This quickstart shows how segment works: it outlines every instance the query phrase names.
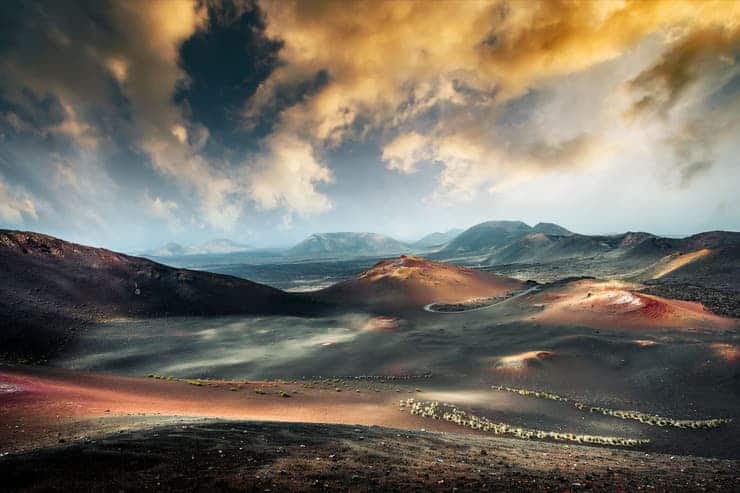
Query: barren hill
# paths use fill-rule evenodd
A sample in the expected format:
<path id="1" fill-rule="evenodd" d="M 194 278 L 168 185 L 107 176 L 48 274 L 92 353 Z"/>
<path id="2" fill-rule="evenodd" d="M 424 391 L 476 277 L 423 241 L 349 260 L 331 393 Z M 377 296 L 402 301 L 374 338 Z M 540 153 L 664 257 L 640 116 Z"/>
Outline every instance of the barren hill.
<path id="1" fill-rule="evenodd" d="M 67 242 L 50 236 L 29 232 L 0 230 L 0 321 L 0 356 L 26 356 L 35 358 L 47 355 L 69 337 L 70 330 L 86 323 L 118 317 L 146 317 L 172 315 L 202 315 L 262 313 L 302 313 L 312 310 L 313 304 L 301 297 L 245 280 L 223 275 L 172 268 L 141 258 Z"/>
<path id="2" fill-rule="evenodd" d="M 381 261 L 355 278 L 334 285 L 316 293 L 317 298 L 332 302 L 369 306 L 379 308 L 415 308 L 434 302 L 450 303 L 459 302 L 474 298 L 502 296 L 511 291 L 521 289 L 523 285 L 521 281 L 501 276 L 431 261 L 420 257 L 402 255 L 398 258 Z"/>

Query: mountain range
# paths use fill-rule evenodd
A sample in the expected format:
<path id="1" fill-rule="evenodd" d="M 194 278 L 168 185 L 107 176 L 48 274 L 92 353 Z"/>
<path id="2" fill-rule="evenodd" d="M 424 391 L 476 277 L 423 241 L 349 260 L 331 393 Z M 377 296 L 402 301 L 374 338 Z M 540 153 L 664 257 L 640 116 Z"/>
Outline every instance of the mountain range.
<path id="1" fill-rule="evenodd" d="M 508 273 L 519 270 L 519 275 L 544 280 L 555 279 L 563 275 L 591 275 L 612 276 L 619 272 L 622 277 L 645 280 L 658 276 L 664 281 L 686 282 L 701 278 L 706 286 L 740 288 L 737 284 L 740 276 L 740 233 L 718 231 L 701 233 L 684 238 L 667 238 L 644 232 L 633 232 L 605 235 L 586 235 L 575 233 L 557 224 L 541 222 L 532 227 L 521 221 L 486 221 L 466 229 L 432 233 L 415 242 L 406 243 L 384 235 L 366 232 L 315 233 L 288 250 L 259 251 L 227 240 L 218 240 L 194 247 L 182 247 L 176 244 L 170 244 L 146 255 L 173 265 L 207 268 L 211 265 L 275 263 L 311 260 L 339 260 L 388 257 L 403 254 L 423 254 L 434 260 L 485 267 Z M 536 270 L 527 271 L 521 267 L 526 264 L 542 266 Z M 693 273 L 687 278 L 684 274 L 688 268 Z"/>
<path id="2" fill-rule="evenodd" d="M 142 252 L 142 255 L 149 257 L 171 257 L 193 255 L 203 255 L 224 254 L 247 251 L 255 248 L 250 245 L 238 243 L 228 239 L 220 238 L 222 239 L 216 239 L 203 243 L 197 245 L 185 246 L 175 242 L 171 242 L 149 251 Z"/>
<path id="3" fill-rule="evenodd" d="M 373 233 L 339 232 L 335 233 L 318 233 L 310 236 L 286 252 L 287 256 L 297 258 L 316 258 L 352 256 L 375 256 L 399 254 L 409 250 L 409 245 L 384 235 Z"/>
<path id="4" fill-rule="evenodd" d="M 415 248 L 422 249 L 439 249 L 448 243 L 465 230 L 459 228 L 455 228 L 444 232 L 437 232 L 431 233 L 410 244 Z"/>

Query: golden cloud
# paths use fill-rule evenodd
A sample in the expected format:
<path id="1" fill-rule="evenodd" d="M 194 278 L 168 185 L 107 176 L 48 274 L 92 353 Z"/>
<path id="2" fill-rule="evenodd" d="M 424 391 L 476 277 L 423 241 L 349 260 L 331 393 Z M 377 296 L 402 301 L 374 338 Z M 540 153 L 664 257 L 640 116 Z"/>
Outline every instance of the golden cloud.
<path id="1" fill-rule="evenodd" d="M 527 2 L 417 2 L 263 1 L 268 36 L 283 41 L 282 64 L 260 88 L 247 108 L 250 117 L 271 104 L 278 88 L 312 78 L 321 71 L 328 73 L 328 83 L 315 93 L 282 112 L 279 131 L 297 135 L 316 146 L 335 145 L 350 136 L 377 129 L 390 136 L 381 156 L 387 167 L 407 174 L 416 170 L 420 162 L 431 160 L 443 165 L 439 188 L 469 198 L 480 180 L 498 187 L 536 173 L 576 164 L 593 156 L 601 136 L 579 132 L 563 135 L 501 137 L 496 131 L 501 104 L 563 76 L 578 73 L 621 57 L 644 41 L 667 46 L 696 45 L 729 47 L 734 41 L 722 36 L 716 39 L 701 33 L 735 31 L 740 21 L 740 3 L 723 1 L 615 1 L 581 2 L 544 0 Z M 433 130 L 419 132 L 420 118 L 432 108 L 442 108 L 433 116 Z M 666 65 L 643 77 L 644 81 L 659 76 L 656 72 L 672 70 Z M 684 56 L 677 63 L 693 64 L 695 57 Z M 594 112 L 601 111 L 602 101 L 594 101 Z"/>
<path id="2" fill-rule="evenodd" d="M 664 114 L 674 106 L 685 91 L 695 82 L 709 73 L 717 71 L 718 66 L 721 71 L 730 76 L 739 72 L 735 66 L 735 57 L 740 50 L 740 26 L 736 25 L 727 27 L 714 25 L 707 28 L 694 31 L 677 42 L 662 55 L 658 63 L 641 73 L 630 82 L 630 88 L 643 95 L 640 99 L 634 103 L 627 115 L 636 116 L 647 113 L 656 112 Z"/>
<path id="3" fill-rule="evenodd" d="M 281 55 L 285 63 L 263 87 L 255 102 L 269 100 L 269 93 L 278 85 L 325 70 L 330 73 L 330 83 L 303 107 L 287 110 L 286 119 L 310 124 L 315 137 L 325 140 L 341 137 L 356 116 L 362 114 L 377 123 L 392 121 L 400 106 L 414 96 L 416 100 L 461 97 L 459 93 L 448 90 L 450 81 L 463 81 L 470 88 L 483 92 L 497 91 L 498 100 L 514 96 L 545 79 L 582 70 L 619 55 L 654 32 L 669 37 L 682 37 L 708 26 L 738 24 L 740 9 L 736 2 L 631 1 L 559 2 L 548 0 L 539 2 L 339 2 L 262 2 L 268 23 L 267 34 L 285 42 Z"/>
<path id="4" fill-rule="evenodd" d="M 249 192 L 252 198 L 257 204 L 266 209 L 284 208 L 289 216 L 295 213 L 306 215 L 325 212 L 332 207 L 331 201 L 323 194 L 316 190 L 316 186 L 320 184 L 331 183 L 333 179 L 330 170 L 317 157 L 312 147 L 307 143 L 291 135 L 279 133 L 267 138 L 267 150 L 249 178 Z"/>

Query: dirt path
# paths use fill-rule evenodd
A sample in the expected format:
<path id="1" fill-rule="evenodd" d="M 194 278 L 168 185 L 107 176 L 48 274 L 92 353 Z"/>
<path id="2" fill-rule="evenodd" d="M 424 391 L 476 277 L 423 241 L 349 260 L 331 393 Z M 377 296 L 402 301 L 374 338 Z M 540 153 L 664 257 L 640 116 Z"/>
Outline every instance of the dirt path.
<path id="1" fill-rule="evenodd" d="M 432 307 L 441 304 L 437 302 L 429 303 L 422 308 L 427 312 L 443 314 L 448 314 L 465 313 L 475 311 L 484 310 L 524 296 L 540 289 L 540 286 L 534 286 L 504 299 L 487 305 L 468 309 L 450 311 L 438 310 Z"/>

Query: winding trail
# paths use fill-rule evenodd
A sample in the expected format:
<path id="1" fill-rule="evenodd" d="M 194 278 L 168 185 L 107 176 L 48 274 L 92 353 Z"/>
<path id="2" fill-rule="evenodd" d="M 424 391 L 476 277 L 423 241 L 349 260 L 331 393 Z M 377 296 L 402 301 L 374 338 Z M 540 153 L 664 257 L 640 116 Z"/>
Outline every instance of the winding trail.
<path id="1" fill-rule="evenodd" d="M 464 313 L 482 310 L 491 308 L 491 307 L 500 305 L 504 303 L 523 296 L 540 289 L 541 285 L 536 285 L 507 298 L 484 306 L 461 310 L 449 311 L 438 310 L 433 308 L 436 305 L 441 304 L 436 302 L 430 303 L 424 306 L 423 309 L 428 312 L 443 314 L 455 314 Z"/>

